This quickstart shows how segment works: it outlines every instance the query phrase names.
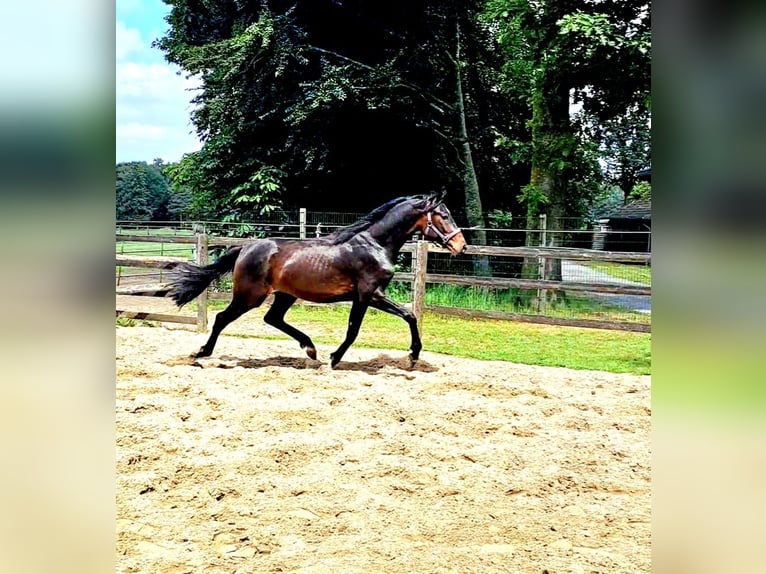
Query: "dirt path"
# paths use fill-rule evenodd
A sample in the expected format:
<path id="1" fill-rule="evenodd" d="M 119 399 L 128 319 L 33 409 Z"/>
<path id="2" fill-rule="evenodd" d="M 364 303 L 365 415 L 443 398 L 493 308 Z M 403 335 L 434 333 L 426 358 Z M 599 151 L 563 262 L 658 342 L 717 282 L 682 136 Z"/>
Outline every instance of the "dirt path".
<path id="1" fill-rule="evenodd" d="M 374 573 L 535 573 L 650 572 L 650 378 L 461 359 L 426 352 L 413 370 L 402 352 L 351 348 L 337 370 L 302 357 L 297 343 L 222 336 L 214 356 L 194 363 L 185 356 L 206 338 L 188 327 L 117 327 L 117 572 L 168 573 L 355 572 Z M 333 350 L 319 346 L 321 357 Z"/>

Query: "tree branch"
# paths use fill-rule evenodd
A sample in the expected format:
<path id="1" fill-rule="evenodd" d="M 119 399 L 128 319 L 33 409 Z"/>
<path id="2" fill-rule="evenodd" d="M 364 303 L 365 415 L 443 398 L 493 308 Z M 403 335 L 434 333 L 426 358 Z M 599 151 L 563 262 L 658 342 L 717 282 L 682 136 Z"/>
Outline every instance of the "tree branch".
<path id="1" fill-rule="evenodd" d="M 405 80 L 400 79 L 391 86 L 405 88 L 411 90 L 426 101 L 433 108 L 443 115 L 445 113 L 444 109 L 441 109 L 432 102 L 436 102 L 449 111 L 453 111 L 453 106 L 447 102 L 441 99 L 417 85 Z M 369 71 L 376 71 L 376 68 L 359 61 L 330 50 L 323 49 L 316 46 L 309 46 L 308 49 L 322 54 L 334 57 Z"/>

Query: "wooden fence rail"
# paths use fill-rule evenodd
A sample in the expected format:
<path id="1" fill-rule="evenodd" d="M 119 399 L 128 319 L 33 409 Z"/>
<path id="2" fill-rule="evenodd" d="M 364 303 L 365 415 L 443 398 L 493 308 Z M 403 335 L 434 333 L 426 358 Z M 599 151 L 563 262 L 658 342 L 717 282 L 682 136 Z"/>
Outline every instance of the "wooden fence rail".
<path id="1" fill-rule="evenodd" d="M 186 262 L 187 258 L 180 257 L 158 256 L 133 256 L 121 254 L 116 254 L 116 266 L 140 267 L 164 269 L 172 269 L 180 262 Z"/>
<path id="2" fill-rule="evenodd" d="M 400 251 L 413 253 L 413 271 L 396 273 L 393 280 L 409 282 L 413 284 L 413 298 L 411 308 L 420 326 L 424 308 L 440 313 L 544 323 L 649 332 L 652 326 L 643 323 L 559 318 L 514 313 L 477 311 L 425 306 L 426 284 L 448 284 L 494 288 L 512 288 L 569 291 L 640 296 L 651 296 L 651 286 L 528 279 L 467 276 L 427 273 L 428 252 L 448 253 L 445 249 L 421 240 L 406 243 Z M 651 253 L 616 252 L 569 248 L 543 247 L 499 247 L 470 245 L 466 251 L 467 255 L 568 260 L 651 264 Z M 117 242 L 159 242 L 194 245 L 194 261 L 199 265 L 208 265 L 209 247 L 230 247 L 252 243 L 252 238 L 211 237 L 201 233 L 193 236 L 161 236 L 116 234 Z M 197 317 L 117 310 L 117 315 L 152 320 L 196 324 L 199 331 L 207 331 L 207 301 L 209 295 L 214 299 L 225 299 L 231 296 L 226 294 L 208 294 L 207 290 L 198 298 Z M 178 257 L 142 256 L 116 254 L 117 267 L 139 267 L 159 269 L 171 269 L 186 258 Z M 118 286 L 118 294 L 160 297 L 167 296 L 168 286 L 161 284 Z"/>
<path id="3" fill-rule="evenodd" d="M 616 252 L 574 248 L 554 247 L 510 247 L 469 245 L 465 253 L 469 255 L 501 256 L 506 257 L 535 258 L 539 257 L 580 261 L 600 261 L 620 263 L 643 263 L 647 264 L 651 262 L 651 253 Z M 401 252 L 414 252 L 416 242 L 408 242 L 402 247 Z M 429 244 L 429 252 L 449 253 L 448 249 Z"/>
<path id="4" fill-rule="evenodd" d="M 469 286 L 478 286 L 492 288 L 511 288 L 555 290 L 604 293 L 609 294 L 619 294 L 641 296 L 651 296 L 651 287 L 634 285 L 604 284 L 583 283 L 568 281 L 540 280 L 525 279 L 464 276 L 446 274 L 426 273 L 424 282 L 432 284 L 449 284 Z M 417 273 L 400 272 L 395 274 L 394 281 L 412 282 L 416 280 Z"/>

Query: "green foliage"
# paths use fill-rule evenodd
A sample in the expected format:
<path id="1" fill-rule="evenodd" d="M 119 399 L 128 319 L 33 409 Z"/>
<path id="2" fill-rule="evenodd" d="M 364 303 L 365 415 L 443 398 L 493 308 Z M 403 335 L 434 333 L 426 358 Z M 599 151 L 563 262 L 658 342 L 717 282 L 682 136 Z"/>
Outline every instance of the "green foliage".
<path id="1" fill-rule="evenodd" d="M 578 9 L 574 12 L 563 16 L 557 23 L 560 28 L 562 34 L 571 34 L 586 39 L 586 50 L 592 50 L 596 46 L 604 46 L 614 48 L 627 47 L 634 48 L 642 54 L 648 53 L 651 47 L 650 31 L 642 26 L 643 22 L 627 22 L 615 20 L 615 15 L 601 12 L 588 13 Z M 648 14 L 644 15 L 643 10 L 646 5 L 639 3 L 633 3 L 634 9 L 638 8 L 636 15 L 643 20 Z M 612 3 L 601 3 L 606 7 L 616 7 Z"/>
<path id="2" fill-rule="evenodd" d="M 624 197 L 622 191 L 616 186 L 608 184 L 604 184 L 599 189 L 597 193 L 594 197 L 587 211 L 587 218 L 591 221 L 596 221 L 604 216 L 608 213 L 624 204 Z"/>
<path id="3" fill-rule="evenodd" d="M 629 199 L 651 200 L 651 184 L 644 181 L 640 181 L 635 184 L 632 189 L 629 195 Z"/>
<path id="4" fill-rule="evenodd" d="M 136 162 L 119 163 L 116 167 L 116 188 L 115 195 L 117 220 L 167 220 L 170 216 L 168 207 L 172 194 L 168 180 L 164 173 L 161 160 L 154 163 Z"/>
<path id="5" fill-rule="evenodd" d="M 494 143 L 496 148 L 506 153 L 513 164 L 526 163 L 530 163 L 532 150 L 531 142 L 513 139 L 497 131 L 493 131 Z"/>
<path id="6" fill-rule="evenodd" d="M 191 118 L 205 144 L 200 151 L 186 155 L 171 172 L 172 182 L 191 191 L 190 213 L 197 218 L 240 221 L 270 212 L 279 206 L 284 174 L 269 156 L 280 150 L 267 147 L 273 143 L 273 134 L 283 120 L 279 112 L 290 106 L 295 79 L 291 77 L 291 69 L 302 65 L 300 45 L 292 35 L 288 17 L 274 15 L 265 5 L 254 14 L 235 14 L 227 3 L 200 5 L 181 0 L 175 4 L 169 17 L 170 31 L 155 44 L 165 51 L 169 60 L 176 63 L 189 73 L 200 78 L 203 88 L 194 99 L 196 106 Z"/>
<path id="7" fill-rule="evenodd" d="M 481 1 L 426 2 L 413 5 L 409 0 L 367 4 L 299 2 L 273 3 L 195 2 L 191 0 L 169 0 L 168 33 L 156 43 L 168 59 L 201 81 L 192 118 L 204 148 L 185 157 L 179 178 L 193 194 L 190 210 L 195 217 L 237 217 L 230 194 L 259 210 L 274 202 L 286 205 L 364 211 L 401 192 L 404 175 L 408 173 L 405 193 L 419 193 L 446 186 L 462 189 L 465 167 L 461 149 L 466 138 L 459 133 L 460 118 L 463 114 L 483 195 L 505 204 L 507 183 L 522 176 L 523 166 L 515 168 L 508 156 L 496 153 L 492 133 L 514 138 L 521 127 L 518 103 L 497 91 L 499 63 L 490 43 L 491 29 L 478 21 Z M 280 193 L 265 200 L 254 200 L 263 189 L 252 178 L 263 168 L 281 171 Z M 458 107 L 454 78 L 461 70 L 465 108 Z"/>
<path id="8" fill-rule="evenodd" d="M 484 19 L 496 29 L 497 42 L 505 57 L 503 88 L 510 96 L 527 99 L 529 112 L 527 117 L 528 139 L 532 144 L 527 148 L 498 136 L 497 145 L 511 152 L 516 160 L 525 155 L 531 164 L 530 184 L 522 188 L 519 198 L 531 216 L 543 210 L 560 215 L 583 215 L 600 193 L 603 179 L 600 164 L 606 162 L 612 168 L 606 175 L 614 181 L 633 177 L 638 168 L 632 162 L 615 159 L 618 147 L 634 144 L 634 156 L 646 165 L 646 140 L 636 137 L 643 126 L 648 126 L 648 111 L 642 116 L 638 110 L 648 110 L 650 58 L 649 6 L 637 0 L 597 2 L 544 0 L 540 2 L 521 0 L 491 0 L 486 3 Z M 633 135 L 614 127 L 631 111 L 633 117 L 622 122 L 631 126 Z M 578 117 L 570 117 L 570 98 L 582 105 Z M 612 140 L 603 143 L 609 133 Z"/>
<path id="9" fill-rule="evenodd" d="M 495 209 L 489 211 L 486 216 L 489 227 L 497 229 L 508 229 L 512 227 L 513 223 L 513 215 L 509 212 Z"/>
<path id="10" fill-rule="evenodd" d="M 253 221 L 256 217 L 270 214 L 278 208 L 279 202 L 278 198 L 282 188 L 281 180 L 285 176 L 279 169 L 267 166 L 262 166 L 244 183 L 236 187 L 229 193 L 227 202 L 229 206 L 227 214 L 223 217 L 223 221 L 229 223 L 239 223 L 247 221 Z"/>
<path id="11" fill-rule="evenodd" d="M 591 208 L 606 180 L 629 192 L 639 163 L 647 164 L 650 54 L 649 6 L 637 0 L 593 2 L 582 0 L 503 0 L 412 3 L 408 0 L 379 3 L 254 2 L 167 0 L 169 30 L 156 44 L 168 59 L 201 81 L 191 120 L 204 143 L 201 151 L 189 154 L 168 172 L 174 189 L 182 189 L 169 211 L 197 218 L 240 221 L 283 205 L 364 211 L 402 192 L 409 193 L 444 187 L 468 191 L 466 145 L 471 151 L 482 208 L 557 215 L 581 215 Z M 472 199 L 463 202 L 459 191 L 450 204 L 474 219 Z M 581 114 L 570 118 L 570 97 L 582 104 Z M 458 69 L 464 97 L 458 99 L 455 87 Z M 461 134 L 461 119 L 468 133 Z"/>
<path id="12" fill-rule="evenodd" d="M 178 194 L 187 194 L 188 200 L 185 211 L 190 218 L 199 219 L 214 219 L 218 214 L 214 197 L 214 191 L 205 175 L 203 167 L 206 155 L 205 151 L 186 153 L 178 163 L 169 165 L 166 171 L 173 189 L 178 190 Z"/>
<path id="13" fill-rule="evenodd" d="M 636 104 L 631 106 L 621 115 L 604 122 L 599 128 L 600 142 L 600 156 L 605 166 L 605 174 L 607 180 L 620 187 L 624 197 L 628 197 L 637 181 L 639 172 L 651 163 L 651 149 L 650 112 L 643 104 Z"/>
<path id="14" fill-rule="evenodd" d="M 519 195 L 517 197 L 519 201 L 525 208 L 527 216 L 537 216 L 544 208 L 550 202 L 550 198 L 538 183 L 529 183 L 521 188 Z"/>
<path id="15" fill-rule="evenodd" d="M 648 31 L 629 37 L 621 32 L 619 23 L 615 22 L 612 15 L 598 12 L 592 13 L 587 13 L 581 10 L 565 15 L 557 21 L 561 34 L 572 35 L 576 42 L 583 44 L 584 53 L 588 57 L 596 56 L 598 48 L 603 47 L 615 49 L 625 46 L 634 47 L 642 54 L 646 54 L 650 48 L 650 41 Z"/>
<path id="16" fill-rule="evenodd" d="M 168 219 L 172 221 L 184 219 L 184 217 L 188 215 L 193 196 L 192 195 L 191 191 L 184 188 L 178 188 L 171 185 L 171 194 L 167 204 Z"/>

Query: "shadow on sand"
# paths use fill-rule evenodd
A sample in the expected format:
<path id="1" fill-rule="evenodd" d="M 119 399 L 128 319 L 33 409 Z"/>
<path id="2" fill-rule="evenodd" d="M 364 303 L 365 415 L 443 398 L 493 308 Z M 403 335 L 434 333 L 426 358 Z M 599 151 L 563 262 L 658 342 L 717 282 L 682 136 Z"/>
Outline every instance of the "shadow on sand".
<path id="1" fill-rule="evenodd" d="M 263 359 L 251 358 L 245 359 L 229 355 L 217 357 L 198 359 L 192 356 L 177 357 L 166 362 L 167 365 L 173 366 L 184 365 L 202 368 L 217 368 L 226 369 L 238 367 L 249 369 L 258 369 L 266 367 L 275 367 L 290 368 L 302 370 L 309 369 L 318 370 L 323 368 L 327 370 L 364 372 L 370 374 L 374 374 L 383 370 L 399 370 L 409 372 L 436 372 L 438 369 L 426 361 L 420 359 L 413 365 L 408 356 L 395 358 L 385 354 L 381 354 L 372 359 L 361 361 L 342 361 L 332 370 L 326 363 L 306 357 L 299 357 L 277 356 Z"/>

